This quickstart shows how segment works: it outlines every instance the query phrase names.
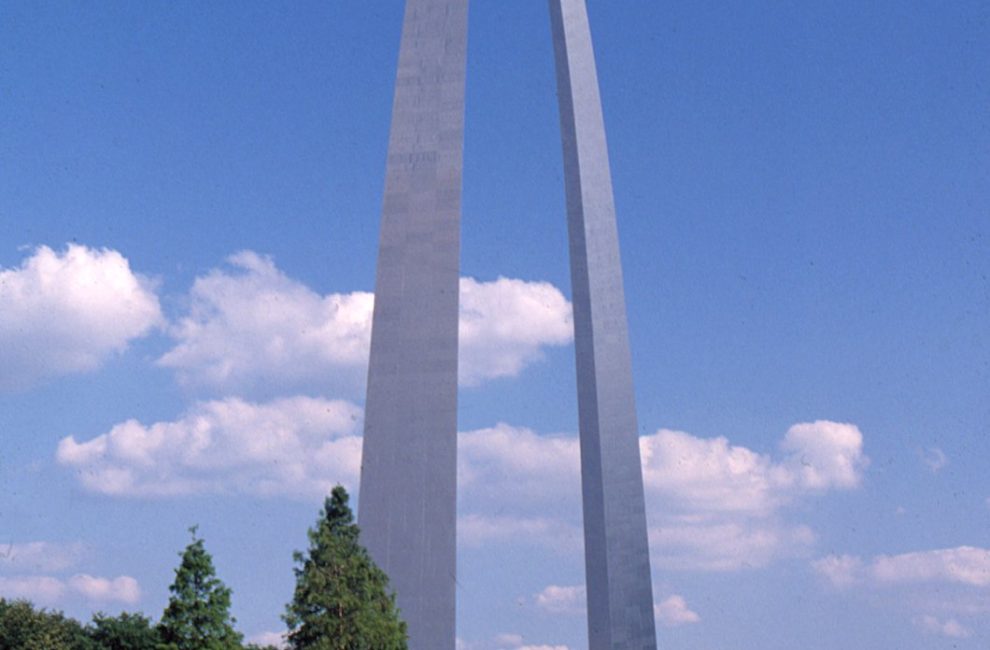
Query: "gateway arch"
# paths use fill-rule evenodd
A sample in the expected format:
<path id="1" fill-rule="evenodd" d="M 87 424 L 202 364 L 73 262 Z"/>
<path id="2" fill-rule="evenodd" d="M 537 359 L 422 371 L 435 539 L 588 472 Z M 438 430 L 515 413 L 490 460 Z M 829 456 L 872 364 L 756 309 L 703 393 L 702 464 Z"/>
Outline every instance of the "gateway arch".
<path id="1" fill-rule="evenodd" d="M 400 47 L 385 178 L 366 404 L 359 512 L 362 539 L 374 559 L 389 575 L 409 631 L 411 650 L 455 650 L 457 364 L 460 215 L 468 0 L 407 0 Z M 585 0 L 549 0 L 562 138 L 575 334 L 589 639 L 590 650 L 654 650 L 656 646 L 649 552 L 621 266 L 603 118 Z"/>

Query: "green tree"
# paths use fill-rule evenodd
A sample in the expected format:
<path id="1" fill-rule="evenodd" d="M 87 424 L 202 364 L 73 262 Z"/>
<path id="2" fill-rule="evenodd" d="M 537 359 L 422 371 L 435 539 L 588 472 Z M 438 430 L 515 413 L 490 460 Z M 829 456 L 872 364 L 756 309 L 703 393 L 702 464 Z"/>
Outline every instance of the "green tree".
<path id="1" fill-rule="evenodd" d="M 123 612 L 114 618 L 101 613 L 94 614 L 92 625 L 87 627 L 88 636 L 94 641 L 100 650 L 157 650 L 161 642 L 161 635 L 150 619 L 140 614 Z"/>
<path id="2" fill-rule="evenodd" d="M 231 591 L 216 576 L 211 556 L 205 551 L 203 539 L 196 537 L 197 526 L 190 529 L 193 539 L 181 555 L 182 561 L 176 572 L 175 581 L 170 587 L 171 596 L 158 627 L 159 632 L 167 650 L 240 650 L 242 637 L 233 627 L 235 621 L 230 614 Z"/>
<path id="3" fill-rule="evenodd" d="M 82 625 L 73 619 L 65 617 L 61 612 L 35 608 L 31 603 L 25 600 L 8 601 L 0 597 L 0 650 L 93 650 L 94 646 L 88 637 Z"/>
<path id="4" fill-rule="evenodd" d="M 295 650 L 405 650 L 407 646 L 406 624 L 401 621 L 384 572 L 374 564 L 366 550 L 359 544 L 359 531 L 348 504 L 348 494 L 343 487 L 337 486 L 326 500 L 316 527 L 308 531 L 310 545 L 307 557 L 298 551 L 294 555 L 297 566 L 294 570 L 297 582 L 292 602 L 288 604 L 283 617 L 289 628 L 288 645 Z"/>

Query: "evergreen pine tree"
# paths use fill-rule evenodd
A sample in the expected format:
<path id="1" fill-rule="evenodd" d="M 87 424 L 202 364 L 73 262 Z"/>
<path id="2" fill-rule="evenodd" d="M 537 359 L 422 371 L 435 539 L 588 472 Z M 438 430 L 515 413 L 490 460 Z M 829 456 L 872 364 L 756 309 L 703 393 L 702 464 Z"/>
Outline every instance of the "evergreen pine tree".
<path id="1" fill-rule="evenodd" d="M 359 531 L 348 504 L 348 494 L 342 486 L 336 486 L 326 501 L 316 526 L 308 532 L 310 544 L 308 556 L 296 551 L 294 558 L 298 566 L 294 569 L 297 581 L 294 596 L 283 617 L 289 627 L 288 642 L 292 650 L 406 650 L 406 624 L 400 620 L 393 595 L 389 592 L 387 576 L 371 559 L 367 551 L 359 543 Z"/>
<path id="2" fill-rule="evenodd" d="M 240 650 L 242 636 L 233 629 L 234 619 L 229 615 L 231 592 L 216 576 L 211 556 L 205 551 L 203 539 L 196 537 L 197 526 L 190 529 L 193 538 L 182 554 L 181 564 L 176 570 L 175 582 L 170 586 L 171 597 L 159 624 L 162 639 L 169 650 Z"/>

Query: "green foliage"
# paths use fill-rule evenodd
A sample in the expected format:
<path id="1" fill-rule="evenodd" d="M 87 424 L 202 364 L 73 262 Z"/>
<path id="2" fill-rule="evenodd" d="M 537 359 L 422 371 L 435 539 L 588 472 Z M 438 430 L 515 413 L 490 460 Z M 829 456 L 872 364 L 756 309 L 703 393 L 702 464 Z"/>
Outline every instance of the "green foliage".
<path id="1" fill-rule="evenodd" d="M 176 569 L 169 602 L 157 626 L 142 614 L 123 612 L 116 616 L 97 613 L 86 627 L 57 611 L 38 609 L 26 600 L 8 601 L 0 597 L 0 650 L 243 650 L 277 650 L 274 646 L 242 645 L 242 636 L 234 630 L 234 620 L 230 615 L 231 591 L 216 577 L 212 559 L 193 526 L 191 542 L 181 554 L 181 565 Z M 289 645 L 295 650 L 407 650 L 406 625 L 399 618 L 394 596 L 389 591 L 387 576 L 374 563 L 359 542 L 359 532 L 348 504 L 348 493 L 338 485 L 326 500 L 316 527 L 308 531 L 310 546 L 308 556 L 295 552 L 297 583 L 294 596 L 283 617 L 289 627 Z"/>
<path id="2" fill-rule="evenodd" d="M 37 609 L 30 603 L 24 600 L 10 601 L 0 598 L 0 650 L 95 650 L 82 625 L 73 619 L 67 618 L 60 612 Z"/>
<path id="3" fill-rule="evenodd" d="M 182 554 L 182 561 L 176 572 L 175 582 L 168 588 L 172 594 L 158 627 L 164 646 L 168 650 L 241 650 L 241 635 L 233 629 L 234 620 L 229 614 L 231 591 L 216 576 L 211 556 L 205 551 L 203 539 L 196 537 L 196 526 L 190 529 L 193 538 Z"/>
<path id="4" fill-rule="evenodd" d="M 283 617 L 289 627 L 288 642 L 293 650 L 406 650 L 406 624 L 400 620 L 393 595 L 389 592 L 387 576 L 374 563 L 359 542 L 359 529 L 354 523 L 345 488 L 337 486 L 326 500 L 316 527 L 308 531 L 310 544 L 308 557 L 296 551 L 294 558 L 299 566 L 294 569 L 297 581 L 293 599 Z"/>
<path id="5" fill-rule="evenodd" d="M 140 614 L 122 612 L 119 616 L 113 617 L 100 613 L 94 615 L 92 624 L 87 628 L 88 635 L 100 650 L 155 650 L 159 648 L 161 641 L 161 637 L 157 628 L 153 626 L 150 619 Z"/>

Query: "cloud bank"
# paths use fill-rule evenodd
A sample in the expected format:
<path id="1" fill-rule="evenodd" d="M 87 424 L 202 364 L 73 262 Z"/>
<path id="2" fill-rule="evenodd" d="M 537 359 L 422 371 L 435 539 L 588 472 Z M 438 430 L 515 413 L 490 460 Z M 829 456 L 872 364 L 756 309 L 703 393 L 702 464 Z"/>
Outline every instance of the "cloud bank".
<path id="1" fill-rule="evenodd" d="M 162 321 L 160 306 L 152 284 L 148 279 L 131 271 L 128 260 L 116 251 L 71 244 L 60 253 L 44 246 L 37 248 L 18 268 L 0 269 L 0 391 L 22 390 L 56 377 L 95 370 L 113 355 L 123 352 L 131 341 L 145 335 Z"/>
<path id="2" fill-rule="evenodd" d="M 869 592 L 879 590 L 896 591 L 898 604 L 913 612 L 912 621 L 916 627 L 926 634 L 958 639 L 970 637 L 973 632 L 956 617 L 985 620 L 990 605 L 990 549 L 968 546 L 919 551 L 892 555 L 878 555 L 868 559 L 853 555 L 830 555 L 812 562 L 811 566 L 818 575 L 834 588 L 845 591 L 856 590 Z"/>
<path id="3" fill-rule="evenodd" d="M 582 585 L 568 586 L 550 585 L 534 596 L 534 601 L 537 608 L 549 614 L 579 616 L 584 614 L 586 609 L 586 588 Z"/>
<path id="4" fill-rule="evenodd" d="M 808 554 L 816 538 L 811 528 L 787 521 L 787 507 L 812 494 L 856 488 L 867 465 L 862 434 L 855 425 L 824 421 L 797 424 L 788 430 L 780 444 L 782 455 L 778 459 L 732 444 L 724 437 L 707 439 L 665 429 L 640 438 L 653 562 L 658 569 L 727 571 L 764 566 L 778 558 Z M 579 443 L 576 437 L 541 436 L 527 429 L 500 424 L 495 427 L 460 434 L 460 485 L 465 488 L 461 506 L 474 544 L 506 540 L 538 542 L 546 531 L 547 543 L 559 548 L 569 528 L 580 545 L 580 494 Z"/>
<path id="5" fill-rule="evenodd" d="M 779 446 L 784 456 L 778 459 L 732 444 L 724 437 L 702 439 L 683 432 L 664 430 L 640 439 L 647 499 L 650 522 L 650 538 L 656 568 L 691 569 L 721 571 L 763 567 L 778 558 L 805 555 L 816 541 L 812 529 L 786 520 L 786 507 L 811 494 L 856 488 L 869 461 L 863 451 L 863 436 L 855 425 L 822 420 L 790 426 Z"/>
<path id="6" fill-rule="evenodd" d="M 459 358 L 459 378 L 462 385 L 475 386 L 488 379 L 517 376 L 526 366 L 541 359 L 544 347 L 568 345 L 573 337 L 571 305 L 557 288 L 546 282 L 529 282 L 501 277 L 492 282 L 481 282 L 468 277 L 460 279 Z"/>
<path id="7" fill-rule="evenodd" d="M 697 613 L 689 609 L 684 598 L 679 595 L 672 595 L 655 605 L 655 610 L 656 620 L 662 625 L 666 627 L 678 627 L 684 625 L 699 623 L 701 619 Z"/>
<path id="8" fill-rule="evenodd" d="M 863 436 L 854 425 L 821 421 L 793 425 L 783 437 L 778 458 L 731 444 L 723 437 L 706 439 L 664 429 L 640 439 L 653 566 L 670 570 L 730 571 L 764 566 L 780 558 L 808 555 L 816 539 L 810 527 L 789 520 L 787 507 L 807 496 L 857 487 L 868 461 L 862 450 Z M 360 408 L 347 402 L 295 396 L 260 403 L 231 398 L 198 403 L 177 420 L 144 425 L 131 419 L 86 442 L 67 436 L 58 445 L 57 462 L 76 471 L 81 484 L 91 491 L 116 496 L 159 496 L 210 493 L 299 496 L 309 498 L 325 495 L 337 481 L 356 489 L 361 462 Z M 531 430 L 502 423 L 494 427 L 459 433 L 459 541 L 468 548 L 494 544 L 533 545 L 578 557 L 582 546 L 580 498 L 579 442 L 575 436 L 542 436 Z M 831 561 L 836 575 L 848 561 Z"/>
<path id="9" fill-rule="evenodd" d="M 189 296 L 189 313 L 169 329 L 177 344 L 159 359 L 159 365 L 176 370 L 179 380 L 186 384 L 238 390 L 263 382 L 289 383 L 312 382 L 333 371 L 350 370 L 357 375 L 366 367 L 373 298 L 368 292 L 321 295 L 282 273 L 270 258 L 246 250 L 227 259 L 231 269 L 215 270 L 195 280 Z"/>
<path id="10" fill-rule="evenodd" d="M 137 603 L 142 595 L 137 581 L 129 576 L 121 576 L 114 578 L 97 577 L 86 574 L 77 574 L 67 579 L 46 576 L 0 577 L 0 596 L 10 599 L 25 599 L 45 605 L 52 605 L 58 603 L 71 596 L 81 597 L 88 602 L 98 604 L 116 602 L 132 605 Z"/>
<path id="11" fill-rule="evenodd" d="M 108 578 L 79 573 L 66 578 L 51 575 L 65 570 L 77 564 L 84 554 L 85 548 L 80 542 L 62 543 L 37 541 L 17 544 L 12 543 L 0 548 L 0 580 L 0 597 L 12 599 L 27 599 L 43 605 L 53 605 L 71 597 L 80 598 L 89 603 L 97 605 L 116 602 L 132 605 L 140 600 L 142 594 L 137 581 L 128 575 Z"/>
<path id="12" fill-rule="evenodd" d="M 967 546 L 907 553 L 896 555 L 880 555 L 868 560 L 849 555 L 830 555 L 811 563 L 816 572 L 835 587 L 847 587 L 857 584 L 869 584 L 875 586 L 920 583 L 942 583 L 981 587 L 990 587 L 990 549 Z"/>
<path id="13" fill-rule="evenodd" d="M 174 369 L 183 384 L 231 392 L 257 392 L 276 384 L 283 390 L 302 387 L 326 387 L 329 377 L 339 377 L 335 388 L 345 387 L 353 392 L 362 383 L 367 364 L 374 299 L 370 292 L 320 294 L 281 272 L 271 259 L 246 250 L 227 259 L 230 268 L 214 270 L 195 281 L 189 295 L 189 312 L 169 329 L 176 345 L 157 361 L 162 366 Z M 569 344 L 572 337 L 571 306 L 560 291 L 548 283 L 501 278 L 489 283 L 462 277 L 460 317 L 460 380 L 463 385 L 476 385 L 488 379 L 516 376 L 529 364 L 539 360 L 545 347 Z"/>
<path id="14" fill-rule="evenodd" d="M 212 493 L 323 497 L 338 481 L 352 488 L 356 487 L 360 464 L 361 444 L 360 435 L 361 409 L 347 402 L 295 396 L 260 404 L 234 398 L 198 403 L 178 420 L 147 425 L 131 419 L 88 441 L 78 442 L 72 435 L 61 440 L 56 453 L 57 462 L 75 470 L 82 485 L 93 492 L 117 496 L 161 496 Z"/>

